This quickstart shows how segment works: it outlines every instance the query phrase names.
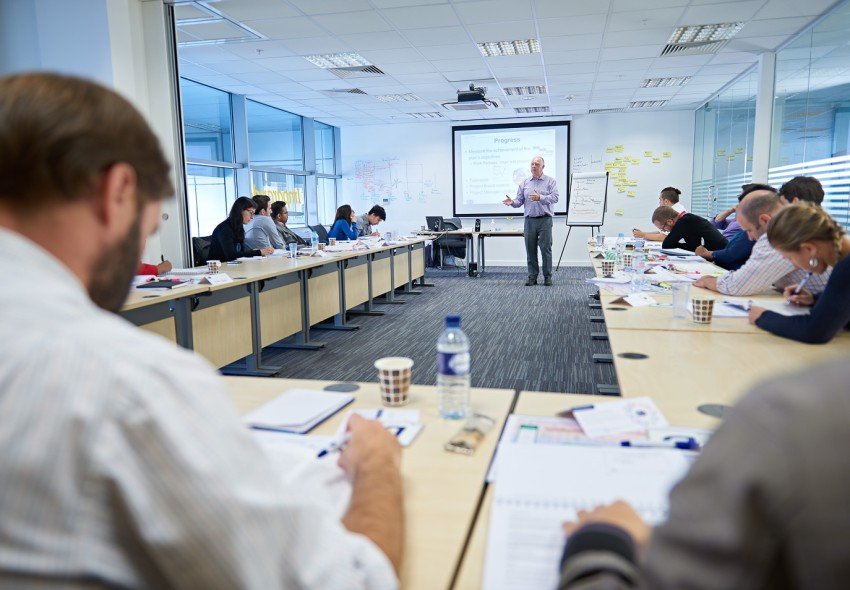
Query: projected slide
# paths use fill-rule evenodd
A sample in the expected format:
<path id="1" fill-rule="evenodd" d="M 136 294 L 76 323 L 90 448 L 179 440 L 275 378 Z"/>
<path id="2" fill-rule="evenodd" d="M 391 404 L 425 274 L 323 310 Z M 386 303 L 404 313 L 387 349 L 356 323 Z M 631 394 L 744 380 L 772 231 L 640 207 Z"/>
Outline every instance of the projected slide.
<path id="1" fill-rule="evenodd" d="M 532 158 L 537 155 L 542 156 L 545 161 L 544 174 L 554 177 L 558 183 L 560 198 L 556 208 L 556 213 L 566 213 L 567 202 L 569 122 L 559 123 L 453 127 L 454 155 L 454 212 L 456 216 L 501 216 L 513 214 L 522 214 L 522 209 L 514 209 L 501 203 L 506 194 L 515 197 L 518 185 L 530 175 L 529 165 Z"/>

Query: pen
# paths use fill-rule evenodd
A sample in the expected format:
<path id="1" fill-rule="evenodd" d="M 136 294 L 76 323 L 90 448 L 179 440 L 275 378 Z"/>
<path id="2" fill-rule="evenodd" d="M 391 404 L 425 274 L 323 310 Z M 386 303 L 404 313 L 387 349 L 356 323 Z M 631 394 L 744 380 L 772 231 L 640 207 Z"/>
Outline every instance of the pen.
<path id="1" fill-rule="evenodd" d="M 806 276 L 804 278 L 797 286 L 793 292 L 793 295 L 799 295 L 801 291 L 805 286 L 808 281 L 811 277 L 813 273 L 812 272 L 808 272 Z"/>
<path id="2" fill-rule="evenodd" d="M 161 255 L 161 262 L 165 262 L 164 255 Z"/>
<path id="3" fill-rule="evenodd" d="M 731 307 L 742 310 L 742 311 L 749 312 L 752 306 L 752 300 L 749 300 L 745 303 L 740 303 L 727 300 L 724 300 L 723 303 Z"/>
<path id="4" fill-rule="evenodd" d="M 620 441 L 620 446 L 624 447 L 643 448 L 662 448 L 686 450 L 698 450 L 700 447 L 696 440 L 689 436 L 687 439 L 681 441 L 661 442 L 627 441 Z"/>
<path id="5" fill-rule="evenodd" d="M 350 434 L 346 432 L 340 437 L 331 441 L 328 446 L 328 447 L 320 451 L 316 457 L 321 458 L 335 451 L 342 450 L 347 443 L 349 442 L 350 438 Z"/>

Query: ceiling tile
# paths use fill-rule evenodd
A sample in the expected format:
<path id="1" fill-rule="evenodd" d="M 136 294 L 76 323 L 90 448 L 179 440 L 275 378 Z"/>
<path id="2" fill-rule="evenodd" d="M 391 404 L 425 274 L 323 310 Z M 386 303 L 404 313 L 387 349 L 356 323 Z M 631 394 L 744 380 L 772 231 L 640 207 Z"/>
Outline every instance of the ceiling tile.
<path id="1" fill-rule="evenodd" d="M 398 74 L 412 74 L 434 72 L 435 68 L 427 62 L 423 61 L 416 62 L 411 62 L 387 64 L 381 67 L 382 70 L 391 75 Z"/>
<path id="2" fill-rule="evenodd" d="M 561 64 L 546 66 L 546 70 L 549 76 L 556 76 L 580 74 L 596 73 L 596 63 L 576 63 L 574 64 Z"/>
<path id="3" fill-rule="evenodd" d="M 227 51 L 241 58 L 253 59 L 260 57 L 267 58 L 292 56 L 293 52 L 280 41 L 268 40 L 253 42 L 235 43 L 224 46 Z M 183 50 L 180 50 L 181 55 Z"/>
<path id="4" fill-rule="evenodd" d="M 748 63 L 752 63 L 758 60 L 758 56 L 751 53 L 734 51 L 722 51 L 714 56 L 709 63 L 714 64 Z"/>
<path id="5" fill-rule="evenodd" d="M 412 88 L 418 86 L 425 88 L 429 87 L 433 89 L 444 87 L 447 83 L 445 77 L 439 73 L 420 73 L 416 74 L 395 74 L 393 78 L 404 84 L 408 85 Z"/>
<path id="6" fill-rule="evenodd" d="M 666 9 L 643 10 L 638 10 L 627 12 L 621 12 L 610 15 L 606 31 L 616 32 L 614 31 L 640 30 L 658 28 L 669 28 L 671 33 L 679 21 L 683 12 L 682 8 L 664 8 Z"/>
<path id="7" fill-rule="evenodd" d="M 415 29 L 404 31 L 403 35 L 413 46 L 435 46 L 447 44 L 460 44 L 470 42 L 470 38 L 466 31 L 461 27 L 444 27 Z"/>
<path id="8" fill-rule="evenodd" d="M 758 54 L 768 50 L 772 50 L 788 39 L 788 35 L 780 35 L 778 36 L 755 37 L 742 39 L 734 38 L 728 43 L 727 47 L 732 50 L 752 52 Z"/>
<path id="9" fill-rule="evenodd" d="M 601 72 L 615 72 L 630 75 L 642 75 L 652 64 L 654 60 L 650 58 L 644 59 L 636 59 L 616 60 L 600 61 L 598 70 Z"/>
<path id="10" fill-rule="evenodd" d="M 687 25 L 747 21 L 753 18 L 757 11 L 765 4 L 764 0 L 738 0 L 733 2 L 714 2 L 710 5 L 692 6 L 687 9 L 682 16 L 681 25 Z"/>
<path id="11" fill-rule="evenodd" d="M 178 53 L 179 57 L 193 63 L 198 64 L 216 63 L 231 60 L 237 60 L 238 58 L 218 45 L 209 45 L 205 46 L 200 46 L 178 47 Z"/>
<path id="12" fill-rule="evenodd" d="M 493 75 L 485 68 L 478 68 L 476 69 L 457 71 L 442 71 L 443 75 L 449 83 L 456 84 L 488 79 Z"/>
<path id="13" fill-rule="evenodd" d="M 422 6 L 386 9 L 381 12 L 391 23 L 401 30 L 416 29 L 450 26 L 456 26 L 460 24 L 451 6 L 447 5 L 426 5 Z"/>
<path id="14" fill-rule="evenodd" d="M 477 58 L 456 59 L 440 60 L 431 60 L 430 63 L 439 71 L 461 71 L 469 69 L 474 69 L 482 66 L 482 58 Z"/>
<path id="15" fill-rule="evenodd" d="M 589 50 L 559 51 L 544 51 L 543 58 L 546 66 L 559 64 L 589 62 L 597 62 L 600 50 L 592 49 Z"/>
<path id="16" fill-rule="evenodd" d="M 667 28 L 625 31 L 616 31 L 606 32 L 603 43 L 603 47 L 616 47 L 648 45 L 657 45 L 659 55 L 661 50 L 667 42 L 671 34 L 671 28 Z"/>
<path id="17" fill-rule="evenodd" d="M 736 35 L 735 39 L 744 39 L 752 37 L 783 35 L 790 36 L 795 34 L 807 25 L 812 19 L 808 17 L 800 18 L 788 18 L 756 20 L 747 23 L 740 32 Z"/>
<path id="18" fill-rule="evenodd" d="M 538 12 L 538 29 L 541 36 L 559 36 L 581 34 L 588 34 L 601 33 L 605 31 L 606 15 L 602 14 L 554 18 L 542 18 Z"/>
<path id="19" fill-rule="evenodd" d="M 681 7 L 687 6 L 690 3 L 689 0 L 640 0 L 640 7 L 647 10 L 654 9 L 659 9 Z M 636 6 L 634 0 L 613 0 L 612 12 L 623 12 L 634 11 Z"/>
<path id="20" fill-rule="evenodd" d="M 542 78 L 544 74 L 544 70 L 542 66 L 521 67 L 509 67 L 493 67 L 493 72 L 497 78 L 508 76 L 511 77 L 535 77 Z"/>
<path id="21" fill-rule="evenodd" d="M 249 73 L 254 72 L 262 72 L 266 71 L 266 68 L 254 61 L 238 59 L 240 60 L 232 60 L 213 64 L 209 64 L 209 68 L 223 74 Z"/>
<path id="22" fill-rule="evenodd" d="M 489 66 L 494 68 L 499 67 L 510 67 L 533 66 L 538 66 L 542 64 L 541 55 L 539 54 L 527 54 L 523 55 L 502 56 L 483 58 Z"/>
<path id="23" fill-rule="evenodd" d="M 661 67 L 687 67 L 697 65 L 703 65 L 711 61 L 712 55 L 692 55 L 690 56 L 666 56 L 657 60 L 654 65 Z"/>
<path id="24" fill-rule="evenodd" d="M 298 11 L 278 0 L 252 0 L 250 3 L 243 0 L 220 0 L 212 4 L 213 8 L 238 21 L 242 21 L 250 19 L 267 19 L 295 17 L 299 15 Z"/>
<path id="25" fill-rule="evenodd" d="M 262 71 L 241 73 L 232 73 L 231 77 L 247 84 L 256 85 L 276 83 L 283 83 L 292 82 L 288 78 L 277 73 L 264 69 Z"/>
<path id="26" fill-rule="evenodd" d="M 304 13 L 309 15 L 333 13 L 341 13 L 371 9 L 369 0 L 290 0 L 288 1 Z"/>
<path id="27" fill-rule="evenodd" d="M 769 18 L 779 18 L 803 16 L 814 16 L 822 14 L 828 8 L 835 4 L 835 0 L 807 0 L 805 3 L 798 0 L 772 0 L 764 5 L 756 14 L 756 18 L 760 19 Z"/>
<path id="28" fill-rule="evenodd" d="M 265 58 L 253 60 L 267 69 L 286 75 L 293 71 L 313 69 L 317 67 L 302 57 L 283 57 L 281 58 Z"/>
<path id="29" fill-rule="evenodd" d="M 551 18 L 577 16 L 593 14 L 604 14 L 608 12 L 610 0 L 596 0 L 592 2 L 588 2 L 583 0 L 533 0 L 534 5 L 537 18 Z"/>
<path id="30" fill-rule="evenodd" d="M 306 81 L 329 80 L 339 80 L 339 78 L 326 70 L 318 68 L 314 68 L 310 70 L 299 70 L 286 72 L 285 75 L 295 81 Z"/>
<path id="31" fill-rule="evenodd" d="M 294 54 L 302 56 L 305 55 L 324 54 L 353 51 L 351 47 L 335 38 L 330 36 L 317 37 L 293 39 L 289 39 L 283 42 L 286 46 L 290 48 Z"/>
<path id="32" fill-rule="evenodd" d="M 450 59 L 461 58 L 480 58 L 481 55 L 477 47 L 470 42 L 465 44 L 447 45 L 428 47 L 422 47 L 418 50 L 424 58 L 430 60 Z"/>
<path id="33" fill-rule="evenodd" d="M 391 30 L 392 28 L 380 15 L 377 11 L 370 10 L 337 14 L 316 15 L 312 17 L 314 21 L 334 34 L 339 35 L 380 32 Z"/>
<path id="34" fill-rule="evenodd" d="M 655 45 L 648 46 L 637 46 L 627 47 L 605 48 L 601 50 L 600 55 L 601 59 L 605 61 L 627 59 L 634 59 L 655 58 L 659 56 L 661 48 Z"/>
<path id="35" fill-rule="evenodd" d="M 328 33 L 307 17 L 294 17 L 290 18 L 245 21 L 245 25 L 257 31 L 270 39 L 287 39 L 322 36 Z"/>
<path id="36" fill-rule="evenodd" d="M 709 64 L 702 67 L 699 71 L 700 75 L 733 74 L 739 73 L 750 67 L 750 64 L 743 63 L 721 64 L 714 64 L 714 62 L 710 62 Z"/>
<path id="37" fill-rule="evenodd" d="M 462 2 L 454 4 L 454 8 L 461 21 L 466 24 L 477 24 L 499 22 L 508 22 L 516 19 L 518 15 L 531 15 L 531 0 L 486 0 L 481 1 Z"/>
<path id="38" fill-rule="evenodd" d="M 423 60 L 421 53 L 416 49 L 408 47 L 409 48 L 400 48 L 389 50 L 375 50 L 362 52 L 361 55 L 380 68 L 381 64 L 394 63 L 410 62 Z"/>
<path id="39" fill-rule="evenodd" d="M 399 34 L 393 31 L 386 31 L 379 35 L 369 34 L 361 34 L 343 35 L 339 36 L 340 40 L 349 45 L 356 51 L 361 51 L 391 49 L 409 47 L 410 43 Z"/>
<path id="40" fill-rule="evenodd" d="M 592 34 L 588 35 L 561 36 L 553 37 L 545 37 L 541 39 L 541 47 L 544 52 L 554 51 L 558 52 L 587 49 L 597 49 L 601 47 L 603 39 L 603 34 Z"/>
<path id="41" fill-rule="evenodd" d="M 468 26 L 469 31 L 477 42 L 512 40 L 536 38 L 536 33 L 533 21 L 529 20 L 521 20 L 521 21 L 475 25 Z"/>

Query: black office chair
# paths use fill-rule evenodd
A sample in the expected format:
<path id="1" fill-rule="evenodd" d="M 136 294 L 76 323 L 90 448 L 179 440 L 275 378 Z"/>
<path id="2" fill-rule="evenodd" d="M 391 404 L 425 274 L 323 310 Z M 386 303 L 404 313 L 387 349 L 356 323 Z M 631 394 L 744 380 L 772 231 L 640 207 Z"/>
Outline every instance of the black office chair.
<path id="1" fill-rule="evenodd" d="M 443 235 L 435 240 L 440 253 L 440 268 L 443 268 L 442 262 L 446 253 L 454 257 L 455 263 L 454 268 L 465 268 L 464 262 L 467 254 L 467 240 L 465 236 L 459 235 Z M 461 223 L 459 219 L 455 218 L 444 219 L 441 226 L 441 231 L 449 231 L 461 229 Z M 458 260 L 462 261 L 461 265 L 456 264 Z"/>
<path id="2" fill-rule="evenodd" d="M 202 266 L 207 263 L 212 236 L 206 236 L 204 237 L 193 237 L 191 241 L 192 245 L 193 261 L 194 266 Z"/>
<path id="3" fill-rule="evenodd" d="M 328 234 L 327 230 L 322 224 L 314 226 L 309 226 L 311 230 L 317 234 L 320 242 L 326 244 L 328 243 Z"/>

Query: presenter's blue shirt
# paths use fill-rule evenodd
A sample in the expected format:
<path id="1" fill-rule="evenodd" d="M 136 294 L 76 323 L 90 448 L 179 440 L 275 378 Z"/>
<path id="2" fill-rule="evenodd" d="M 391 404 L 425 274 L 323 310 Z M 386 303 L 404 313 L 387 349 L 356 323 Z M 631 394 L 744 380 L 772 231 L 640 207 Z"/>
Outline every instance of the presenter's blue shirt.
<path id="1" fill-rule="evenodd" d="M 516 197 L 513 201 L 512 206 L 516 208 L 525 205 L 524 216 L 530 217 L 554 216 L 555 205 L 558 201 L 559 195 L 557 184 L 555 179 L 544 174 L 537 180 L 533 176 L 525 179 L 518 187 Z M 532 201 L 530 197 L 536 193 L 541 197 L 539 201 Z"/>
<path id="2" fill-rule="evenodd" d="M 352 223 L 342 219 L 338 219 L 334 223 L 331 229 L 328 233 L 328 238 L 334 238 L 338 240 L 358 240 L 358 229 L 356 223 Z"/>

